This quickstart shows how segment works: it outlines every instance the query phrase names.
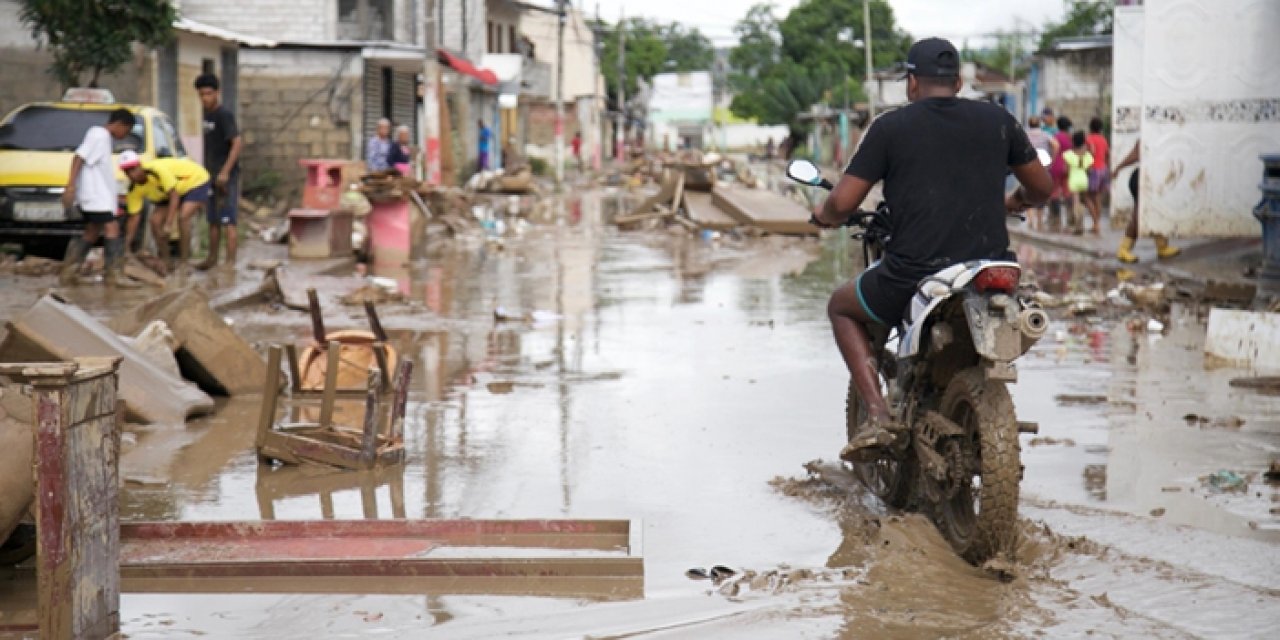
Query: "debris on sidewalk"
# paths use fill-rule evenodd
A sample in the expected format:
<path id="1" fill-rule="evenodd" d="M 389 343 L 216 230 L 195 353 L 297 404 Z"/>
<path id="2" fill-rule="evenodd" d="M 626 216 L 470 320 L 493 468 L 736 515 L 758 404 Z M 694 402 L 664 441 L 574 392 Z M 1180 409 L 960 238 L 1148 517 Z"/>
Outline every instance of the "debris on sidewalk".
<path id="1" fill-rule="evenodd" d="M 1248 478 L 1244 475 L 1228 470 L 1221 470 L 1217 472 L 1201 478 L 1202 482 L 1211 489 L 1218 492 L 1232 492 L 1243 491 L 1247 488 Z"/>
<path id="2" fill-rule="evenodd" d="M 211 310 L 207 296 L 197 287 L 187 287 L 154 298 L 113 318 L 108 324 L 116 333 L 132 335 L 157 320 L 163 321 L 176 340 L 176 355 L 184 375 L 208 392 L 220 395 L 234 395 L 259 392 L 265 375 L 263 358 L 217 314 Z"/>
<path id="3" fill-rule="evenodd" d="M 119 369 L 119 396 L 124 401 L 128 416 L 137 421 L 168 424 L 183 424 L 189 417 L 206 413 L 214 408 L 213 400 L 195 385 L 166 372 L 112 331 L 79 308 L 54 294 L 49 294 L 40 299 L 33 307 L 9 323 L 9 330 L 0 346 L 0 362 L 31 362 L 70 361 L 78 357 L 99 356 L 122 356 L 123 361 Z"/>

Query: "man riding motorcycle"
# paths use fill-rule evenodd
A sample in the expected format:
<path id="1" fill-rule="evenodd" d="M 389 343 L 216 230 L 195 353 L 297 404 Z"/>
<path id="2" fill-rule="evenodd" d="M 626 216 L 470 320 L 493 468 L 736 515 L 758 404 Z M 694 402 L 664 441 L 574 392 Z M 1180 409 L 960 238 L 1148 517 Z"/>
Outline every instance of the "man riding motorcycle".
<path id="1" fill-rule="evenodd" d="M 931 38 L 914 43 L 908 54 L 907 75 L 909 105 L 880 117 L 871 124 L 840 181 L 814 216 L 814 223 L 825 228 L 838 227 L 856 213 L 874 184 L 883 179 L 891 232 L 883 259 L 834 292 L 827 307 L 834 337 L 868 415 L 840 456 L 851 463 L 875 460 L 905 427 L 896 424 L 880 389 L 871 335 L 897 326 L 920 281 L 947 266 L 975 259 L 1011 259 L 1005 214 L 1044 204 L 1054 186 L 1022 128 L 1011 114 L 994 104 L 957 98 L 961 86 L 959 53 L 947 39 Z M 1010 168 L 1021 185 L 1006 198 L 1003 184 Z"/>

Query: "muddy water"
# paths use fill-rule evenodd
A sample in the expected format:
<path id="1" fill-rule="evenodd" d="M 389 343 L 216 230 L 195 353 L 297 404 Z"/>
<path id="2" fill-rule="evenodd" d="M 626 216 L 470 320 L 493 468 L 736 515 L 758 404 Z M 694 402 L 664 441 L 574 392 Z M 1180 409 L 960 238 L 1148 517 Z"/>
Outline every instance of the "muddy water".
<path id="1" fill-rule="evenodd" d="M 602 222 L 609 205 L 586 199 L 565 207 L 563 219 L 505 239 L 468 239 L 445 247 L 424 264 L 385 273 L 399 280 L 410 302 L 382 308 L 398 350 L 418 363 L 406 426 L 407 463 L 402 470 L 363 474 L 259 466 L 251 449 L 257 400 L 224 400 L 214 417 L 182 427 L 137 428 L 123 454 L 123 514 L 126 519 L 203 519 L 427 517 L 568 517 L 637 519 L 642 527 L 647 598 L 632 602 L 443 595 L 395 596 L 127 595 L 122 618 L 129 637 L 362 637 L 375 634 L 397 637 L 795 637 L 894 638 L 1105 637 L 1258 637 L 1280 622 L 1280 563 L 1269 510 L 1275 489 L 1253 479 L 1243 493 L 1206 490 L 1198 477 L 1226 469 L 1255 474 L 1280 447 L 1277 400 L 1226 387 L 1234 371 L 1203 372 L 1195 344 L 1202 325 L 1187 311 L 1161 337 L 1129 332 L 1122 317 L 1093 323 L 1063 320 L 1025 361 L 1014 394 L 1022 419 L 1041 421 L 1041 442 L 1024 438 L 1024 544 L 1009 581 L 958 562 L 924 516 L 887 513 L 834 465 L 801 466 L 839 450 L 846 374 L 830 342 L 824 309 L 828 292 L 854 269 L 847 240 L 716 242 L 661 233 L 620 234 Z M 1114 276 L 1067 256 L 1024 249 L 1023 257 L 1051 292 L 1113 284 Z M 254 343 L 305 339 L 310 329 L 302 313 L 254 307 L 231 316 Z M 685 578 L 685 570 L 717 563 L 756 572 L 732 590 Z M 330 309 L 330 329 L 364 327 L 358 309 Z M 1062 394 L 1106 396 L 1101 404 L 1059 404 Z M 1243 418 L 1238 429 L 1211 428 L 1214 418 Z M 529 321 L 495 322 L 496 309 Z M 1210 418 L 1205 426 L 1181 420 L 1189 412 Z"/>

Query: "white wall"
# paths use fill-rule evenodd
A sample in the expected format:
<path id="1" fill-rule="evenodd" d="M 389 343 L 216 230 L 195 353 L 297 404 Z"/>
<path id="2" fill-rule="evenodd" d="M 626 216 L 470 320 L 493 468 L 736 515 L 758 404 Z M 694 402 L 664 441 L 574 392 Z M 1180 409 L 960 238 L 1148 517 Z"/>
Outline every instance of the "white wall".
<path id="1" fill-rule="evenodd" d="M 1111 152 L 1110 163 L 1112 167 L 1118 165 L 1139 140 L 1141 129 L 1143 47 L 1144 19 L 1143 6 L 1124 6 L 1115 8 L 1113 44 L 1113 95 Z M 1111 203 L 1111 212 L 1123 215 L 1131 215 L 1133 211 L 1133 199 L 1128 190 L 1129 169 L 1120 175 L 1112 176 Z"/>
<path id="2" fill-rule="evenodd" d="M 441 46 L 459 54 L 476 63 L 486 51 L 487 41 L 486 29 L 487 25 L 486 0 L 437 0 L 440 4 L 438 10 L 443 10 L 443 36 Z M 462 26 L 465 18 L 465 30 Z M 465 43 L 463 37 L 465 31 Z"/>
<path id="3" fill-rule="evenodd" d="M 596 73 L 594 54 L 594 36 L 579 12 L 571 10 L 565 27 L 564 42 L 564 97 L 567 103 L 583 96 L 594 96 L 602 85 L 602 76 Z M 540 11 L 526 10 L 520 16 L 519 31 L 533 42 L 535 49 L 535 59 L 551 66 L 553 75 L 552 88 L 554 93 L 555 68 L 557 57 L 558 21 L 555 15 Z"/>
<path id="4" fill-rule="evenodd" d="M 1147 0 L 1145 5 L 1140 232 L 1184 236 L 1259 236 L 1260 225 L 1250 212 L 1261 196 L 1257 186 L 1262 176 L 1261 153 L 1280 151 L 1280 115 L 1275 108 L 1280 92 L 1280 2 L 1222 2 L 1218 0 Z"/>

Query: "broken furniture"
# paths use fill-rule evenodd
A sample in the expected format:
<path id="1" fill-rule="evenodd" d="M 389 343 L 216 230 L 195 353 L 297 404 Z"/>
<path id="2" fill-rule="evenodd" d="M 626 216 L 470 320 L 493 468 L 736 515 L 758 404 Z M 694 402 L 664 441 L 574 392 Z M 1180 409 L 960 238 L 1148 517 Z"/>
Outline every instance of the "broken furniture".
<path id="1" fill-rule="evenodd" d="M 329 210 L 337 209 L 344 186 L 343 181 L 343 173 L 350 161 L 341 159 L 303 159 L 298 162 L 307 172 L 302 197 L 302 207 L 306 209 Z"/>
<path id="2" fill-rule="evenodd" d="M 327 384 L 331 359 L 329 353 L 332 343 L 338 343 L 338 370 L 336 388 L 338 392 L 363 392 L 368 369 L 376 367 L 380 374 L 384 392 L 391 387 L 393 371 L 397 365 L 398 354 L 388 341 L 388 337 L 378 318 L 375 305 L 370 301 L 365 301 L 366 314 L 370 323 L 370 331 L 348 330 L 326 332 L 317 292 L 308 288 L 307 293 L 313 332 L 313 343 L 303 348 L 300 357 L 292 344 L 286 346 L 293 394 L 317 393 L 332 385 Z"/>
<path id="3" fill-rule="evenodd" d="M 370 469 L 377 466 L 398 464 L 404 461 L 403 426 L 412 362 L 402 359 L 396 369 L 391 414 L 384 435 L 379 427 L 379 397 L 382 387 L 382 375 L 379 369 L 367 369 L 366 397 L 362 425 L 358 428 L 335 425 L 333 418 L 338 389 L 337 383 L 340 351 L 339 343 L 332 341 L 327 348 L 327 375 L 323 389 L 319 420 L 315 423 L 275 424 L 282 349 L 277 344 L 270 347 L 266 382 L 255 447 L 261 460 L 298 464 L 308 461 L 349 469 Z"/>
<path id="4" fill-rule="evenodd" d="M 117 423 L 117 375 L 124 361 L 121 357 L 100 358 L 86 357 L 69 362 L 0 364 L 0 375 L 27 387 L 33 412 L 38 418 L 34 432 L 37 546 L 36 567 L 37 621 L 16 631 L 37 630 L 41 638 L 110 638 L 119 632 L 120 579 L 117 562 L 119 556 L 118 475 L 119 433 Z"/>
<path id="5" fill-rule="evenodd" d="M 353 221 L 351 213 L 340 209 L 321 209 L 298 208 L 288 211 L 289 229 L 289 257 L 296 259 L 317 259 L 350 256 L 353 251 L 352 233 Z"/>
<path id="6" fill-rule="evenodd" d="M 134 335 L 155 320 L 163 320 L 179 343 L 175 354 L 184 377 L 193 381 L 207 392 L 220 395 L 235 395 L 260 392 L 266 373 L 264 359 L 219 316 L 211 310 L 207 296 L 194 286 L 163 294 L 116 316 L 107 325 L 118 334 Z"/>
<path id="7" fill-rule="evenodd" d="M 82 310 L 54 294 L 47 294 L 27 311 L 8 323 L 8 332 L 0 346 L 0 362 L 23 362 L 72 361 L 80 357 L 121 357 L 118 394 L 124 401 L 128 418 L 144 422 L 182 425 L 188 417 L 210 412 L 214 407 L 214 401 L 196 386 L 165 371 L 131 346 L 125 340 Z"/>

